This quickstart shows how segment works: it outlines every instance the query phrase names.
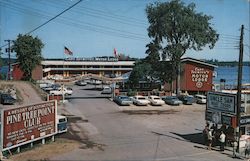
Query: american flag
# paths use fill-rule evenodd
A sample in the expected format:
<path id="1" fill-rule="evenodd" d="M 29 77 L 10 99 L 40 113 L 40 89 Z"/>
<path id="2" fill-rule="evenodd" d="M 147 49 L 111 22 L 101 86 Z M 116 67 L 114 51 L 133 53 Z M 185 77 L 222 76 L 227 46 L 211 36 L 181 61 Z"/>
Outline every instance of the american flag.
<path id="1" fill-rule="evenodd" d="M 64 53 L 68 55 L 73 55 L 73 52 L 65 46 L 64 47 Z"/>

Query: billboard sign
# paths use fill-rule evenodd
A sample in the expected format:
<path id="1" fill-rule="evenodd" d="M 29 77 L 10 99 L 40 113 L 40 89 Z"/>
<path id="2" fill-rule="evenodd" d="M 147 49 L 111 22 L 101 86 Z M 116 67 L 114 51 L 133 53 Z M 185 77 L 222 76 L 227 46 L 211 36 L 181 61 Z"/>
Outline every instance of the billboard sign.
<path id="1" fill-rule="evenodd" d="M 2 135 L 1 140 L 2 145 L 2 150 L 6 150 L 41 139 L 56 134 L 57 130 L 56 122 L 57 108 L 55 100 L 54 101 L 46 102 L 21 107 L 17 107 L 9 109 L 4 109 L 1 113 L 2 129 Z"/>
<path id="2" fill-rule="evenodd" d="M 223 114 L 223 113 L 215 111 L 206 111 L 205 116 L 205 117 L 207 121 L 211 121 L 212 123 L 221 124 L 229 125 L 233 127 L 236 122 L 235 123 L 236 119 L 236 116 Z"/>
<path id="3" fill-rule="evenodd" d="M 241 116 L 240 123 L 240 125 L 249 125 L 250 123 L 250 115 L 245 115 L 247 116 Z"/>
<path id="4" fill-rule="evenodd" d="M 206 120 L 209 121 L 210 121 L 217 124 L 221 123 L 221 112 L 213 111 L 206 111 L 205 116 Z"/>
<path id="5" fill-rule="evenodd" d="M 236 115 L 237 100 L 236 96 L 237 98 L 236 94 L 223 93 L 219 92 L 208 92 L 207 97 L 207 110 L 212 111 L 217 111 L 222 112 L 226 114 Z"/>

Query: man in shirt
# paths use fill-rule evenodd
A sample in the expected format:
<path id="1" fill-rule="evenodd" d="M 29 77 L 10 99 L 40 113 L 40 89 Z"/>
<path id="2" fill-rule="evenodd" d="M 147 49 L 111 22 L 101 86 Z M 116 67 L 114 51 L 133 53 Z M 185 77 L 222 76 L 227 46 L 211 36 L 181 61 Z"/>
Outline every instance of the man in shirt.
<path id="1" fill-rule="evenodd" d="M 223 151 L 224 151 L 225 142 L 226 136 L 222 130 L 221 133 L 219 140 L 220 142 L 220 150 Z"/>
<path id="2" fill-rule="evenodd" d="M 208 143 L 208 150 L 211 150 L 212 142 L 213 138 L 212 131 L 211 129 L 208 129 L 208 135 L 207 133 L 208 137 L 207 135 Z"/>

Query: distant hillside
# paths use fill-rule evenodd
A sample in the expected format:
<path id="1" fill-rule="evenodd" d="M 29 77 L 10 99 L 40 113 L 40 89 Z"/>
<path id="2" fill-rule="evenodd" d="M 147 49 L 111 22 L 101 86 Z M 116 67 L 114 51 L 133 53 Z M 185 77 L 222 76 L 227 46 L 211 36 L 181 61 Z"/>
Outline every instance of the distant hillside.
<path id="1" fill-rule="evenodd" d="M 206 63 L 208 63 L 218 66 L 238 66 L 238 61 L 219 61 L 215 59 L 211 59 L 213 60 L 205 60 Z M 243 61 L 243 66 L 250 66 L 250 62 L 249 61 L 245 61 L 244 63 Z"/>
<path id="2" fill-rule="evenodd" d="M 8 58 L 0 58 L 0 65 L 5 66 L 9 65 L 8 64 Z M 12 59 L 12 57 L 10 60 L 11 64 L 16 62 L 16 59 Z"/>

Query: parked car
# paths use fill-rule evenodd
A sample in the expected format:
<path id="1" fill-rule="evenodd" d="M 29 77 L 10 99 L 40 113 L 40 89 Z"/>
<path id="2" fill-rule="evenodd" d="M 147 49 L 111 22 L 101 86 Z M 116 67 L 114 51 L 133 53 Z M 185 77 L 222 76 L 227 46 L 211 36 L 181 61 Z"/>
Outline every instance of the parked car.
<path id="1" fill-rule="evenodd" d="M 138 95 L 133 97 L 132 96 L 132 100 L 135 105 L 148 105 L 150 102 L 147 98 L 143 96 Z"/>
<path id="2" fill-rule="evenodd" d="M 112 88 L 107 86 L 105 87 L 104 87 L 101 93 L 102 94 L 112 94 Z"/>
<path id="3" fill-rule="evenodd" d="M 101 85 L 102 83 L 103 82 L 99 80 L 95 80 L 93 79 L 87 82 L 90 84 L 97 85 Z"/>
<path id="4" fill-rule="evenodd" d="M 86 86 L 87 84 L 88 83 L 83 80 L 78 80 L 80 81 L 76 81 L 75 84 L 79 86 Z"/>
<path id="5" fill-rule="evenodd" d="M 67 117 L 61 115 L 57 115 L 57 125 L 58 133 L 62 133 L 67 132 Z"/>
<path id="6" fill-rule="evenodd" d="M 52 84 L 50 85 L 41 89 L 45 90 L 44 91 L 48 92 L 52 90 L 56 90 L 62 87 L 61 86 L 60 84 Z"/>
<path id="7" fill-rule="evenodd" d="M 1 104 L 8 105 L 12 105 L 17 101 L 9 94 L 2 93 L 0 96 L 1 99 L 0 100 Z"/>
<path id="8" fill-rule="evenodd" d="M 197 95 L 199 94 L 195 95 L 196 103 L 201 104 L 206 104 L 207 101 L 206 96 L 202 95 Z"/>
<path id="9" fill-rule="evenodd" d="M 62 94 L 67 95 L 71 95 L 73 92 L 74 91 L 70 88 L 60 88 L 56 90 L 51 90 L 49 93 L 53 95 L 64 95 Z"/>
<path id="10" fill-rule="evenodd" d="M 116 96 L 114 99 L 114 103 L 115 102 L 120 105 L 129 105 L 133 103 L 133 102 L 128 96 L 118 95 L 120 96 Z"/>
<path id="11" fill-rule="evenodd" d="M 164 100 L 166 104 L 173 105 L 179 106 L 178 105 L 182 104 L 182 101 L 177 98 L 177 96 L 165 96 L 167 97 L 162 97 L 162 100 Z"/>
<path id="12" fill-rule="evenodd" d="M 166 103 L 158 96 L 157 96 L 152 95 L 148 97 L 149 102 L 150 100 L 151 105 L 160 105 L 160 106 Z"/>
<path id="13" fill-rule="evenodd" d="M 179 99 L 184 103 L 182 104 L 188 105 L 192 105 L 195 101 L 194 97 L 190 95 L 182 95 L 178 97 L 180 98 Z"/>

